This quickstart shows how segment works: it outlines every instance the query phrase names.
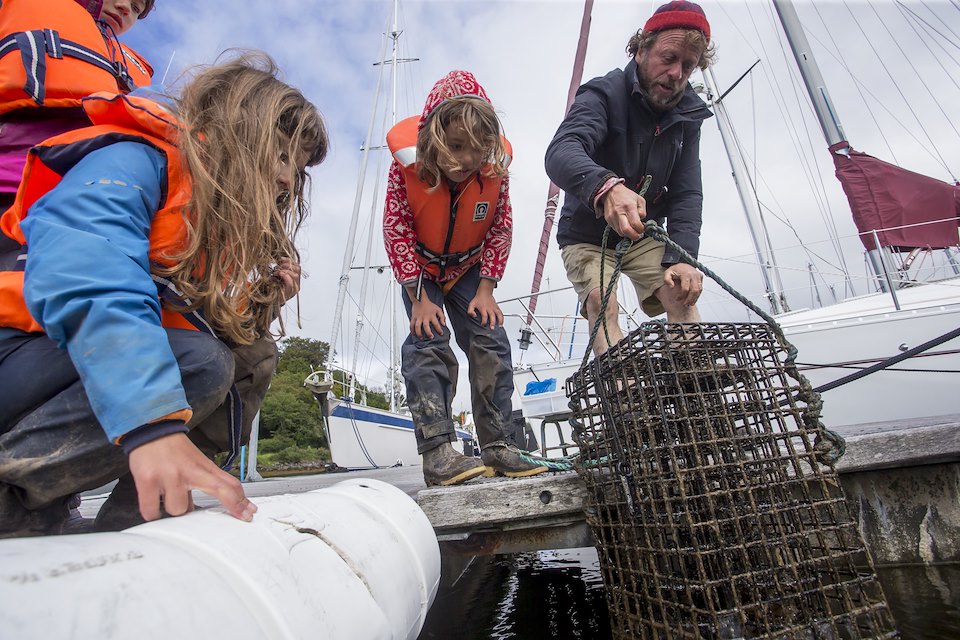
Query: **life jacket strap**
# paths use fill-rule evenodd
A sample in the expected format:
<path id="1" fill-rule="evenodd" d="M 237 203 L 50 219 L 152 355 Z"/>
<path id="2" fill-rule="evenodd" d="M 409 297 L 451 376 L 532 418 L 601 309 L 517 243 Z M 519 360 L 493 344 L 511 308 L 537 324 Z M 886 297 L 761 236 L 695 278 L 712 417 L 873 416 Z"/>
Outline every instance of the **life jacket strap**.
<path id="1" fill-rule="evenodd" d="M 426 260 L 422 263 L 420 273 L 418 277 L 416 291 L 416 299 L 420 300 L 425 273 L 430 265 L 437 265 L 439 269 L 439 276 L 443 276 L 447 268 L 461 265 L 475 257 L 482 251 L 483 245 L 481 244 L 463 252 L 446 254 L 439 254 L 432 251 L 418 241 L 415 247 L 419 255 Z"/>
<path id="2" fill-rule="evenodd" d="M 416 252 L 426 260 L 427 265 L 434 264 L 438 265 L 442 271 L 449 267 L 455 267 L 464 263 L 473 258 L 481 252 L 483 247 L 482 243 L 465 251 L 446 254 L 440 254 L 432 251 L 418 241 L 416 245 Z"/>
<path id="3" fill-rule="evenodd" d="M 42 105 L 45 98 L 46 58 L 59 59 L 70 57 L 89 63 L 111 74 L 116 78 L 121 89 L 128 91 L 134 87 L 123 62 L 113 62 L 97 52 L 81 44 L 61 38 L 56 30 L 41 29 L 10 34 L 0 40 L 0 58 L 19 49 L 24 68 L 26 80 L 23 89 L 38 105 Z"/>

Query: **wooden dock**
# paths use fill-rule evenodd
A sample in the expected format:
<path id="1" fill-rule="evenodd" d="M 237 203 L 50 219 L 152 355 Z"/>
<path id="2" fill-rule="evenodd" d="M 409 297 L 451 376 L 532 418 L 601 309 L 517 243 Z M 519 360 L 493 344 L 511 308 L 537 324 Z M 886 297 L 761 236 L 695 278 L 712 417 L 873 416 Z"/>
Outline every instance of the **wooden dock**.
<path id="1" fill-rule="evenodd" d="M 911 422 L 861 425 L 844 430 L 848 450 L 837 466 L 852 513 L 877 564 L 948 562 L 960 560 L 960 414 Z M 585 488 L 574 472 L 521 479 L 492 479 L 449 488 L 420 490 L 417 500 L 433 524 L 445 553 L 472 555 L 593 546 L 593 538 L 583 516 Z"/>

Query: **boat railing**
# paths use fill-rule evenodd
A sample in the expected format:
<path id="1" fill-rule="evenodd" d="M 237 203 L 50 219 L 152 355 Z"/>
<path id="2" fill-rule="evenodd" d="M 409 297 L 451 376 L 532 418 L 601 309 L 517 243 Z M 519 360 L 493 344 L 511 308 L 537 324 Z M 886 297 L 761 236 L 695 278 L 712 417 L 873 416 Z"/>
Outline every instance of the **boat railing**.
<path id="1" fill-rule="evenodd" d="M 581 356 L 586 346 L 588 336 L 586 319 L 580 316 L 577 297 L 571 286 L 542 291 L 538 293 L 541 305 L 534 316 L 529 315 L 532 294 L 497 300 L 504 314 L 505 326 L 511 339 L 517 338 L 522 357 L 515 364 L 515 369 L 524 369 L 523 359 L 528 355 L 531 362 L 553 361 L 558 362 Z M 620 303 L 621 314 L 620 319 L 621 326 L 635 328 L 642 319 L 637 308 L 630 309 Z M 565 313 L 544 312 L 544 302 L 550 302 L 558 299 L 571 312 Z M 533 319 L 528 327 L 526 321 L 528 317 Z"/>
<path id="2" fill-rule="evenodd" d="M 338 384 L 341 390 L 341 398 L 356 401 L 358 390 L 355 374 L 339 369 L 322 369 L 314 370 L 311 366 L 311 372 L 305 379 L 303 383 L 306 388 L 316 395 L 333 392 Z M 359 404 L 367 405 L 366 389 L 359 387 Z"/>
<path id="3" fill-rule="evenodd" d="M 858 232 L 839 237 L 840 245 L 850 249 L 858 248 L 865 257 L 860 273 L 854 274 L 837 260 L 829 258 L 839 246 L 833 239 L 778 247 L 777 252 L 790 258 L 778 261 L 785 285 L 784 293 L 792 311 L 825 307 L 854 298 L 884 292 L 869 266 Z M 521 346 L 519 366 L 522 370 L 524 359 L 534 362 L 557 362 L 580 357 L 586 348 L 588 323 L 579 315 L 576 296 L 570 285 L 539 291 L 539 307 L 529 326 L 526 325 L 532 294 L 499 300 L 505 315 L 508 333 L 534 352 L 529 353 Z M 902 251 L 886 250 L 884 280 L 893 299 L 899 291 L 933 281 L 943 287 L 960 287 L 959 246 L 945 249 L 917 249 Z M 755 274 L 756 260 L 753 254 L 722 256 L 701 254 L 701 261 L 749 299 L 763 307 L 767 296 Z M 752 315 L 744 306 L 719 288 L 708 284 L 699 303 L 702 318 L 719 321 L 749 321 Z M 618 295 L 621 327 L 627 332 L 649 320 L 640 310 L 632 288 L 621 283 Z M 800 264 L 797 268 L 784 267 L 788 264 Z M 550 313 L 562 307 L 563 313 Z M 890 227 L 877 233 L 896 230 Z M 899 300 L 890 307 L 898 306 Z"/>

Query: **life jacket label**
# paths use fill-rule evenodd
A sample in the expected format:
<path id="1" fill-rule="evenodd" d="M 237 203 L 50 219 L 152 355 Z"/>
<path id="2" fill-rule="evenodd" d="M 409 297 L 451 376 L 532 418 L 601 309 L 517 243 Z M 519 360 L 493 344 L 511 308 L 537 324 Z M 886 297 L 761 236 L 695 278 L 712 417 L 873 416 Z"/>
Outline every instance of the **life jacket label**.
<path id="1" fill-rule="evenodd" d="M 489 202 L 476 202 L 473 218 L 473 222 L 478 222 L 482 221 L 486 219 L 490 204 Z"/>

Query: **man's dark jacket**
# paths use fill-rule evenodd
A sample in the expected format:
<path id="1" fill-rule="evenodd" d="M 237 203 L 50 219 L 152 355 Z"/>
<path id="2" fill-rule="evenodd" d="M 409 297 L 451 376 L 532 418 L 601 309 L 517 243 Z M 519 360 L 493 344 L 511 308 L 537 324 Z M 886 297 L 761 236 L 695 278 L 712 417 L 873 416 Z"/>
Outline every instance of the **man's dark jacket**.
<path id="1" fill-rule="evenodd" d="M 693 256 L 698 254 L 702 207 L 701 169 L 699 155 L 700 128 L 703 120 L 713 115 L 689 86 L 677 106 L 665 113 L 657 113 L 647 105 L 637 79 L 637 63 L 632 59 L 622 71 L 618 69 L 581 86 L 567 116 L 561 124 L 546 152 L 546 171 L 552 181 L 566 192 L 557 234 L 560 247 L 578 243 L 601 244 L 606 221 L 593 210 L 593 199 L 600 188 L 610 176 L 624 177 L 626 186 L 639 192 L 645 175 L 650 174 L 653 180 L 645 195 L 647 218 L 666 226 L 670 238 Z M 665 266 L 679 262 L 679 256 L 668 248 L 661 262 Z M 611 230 L 607 245 L 613 247 L 622 238 Z"/>

